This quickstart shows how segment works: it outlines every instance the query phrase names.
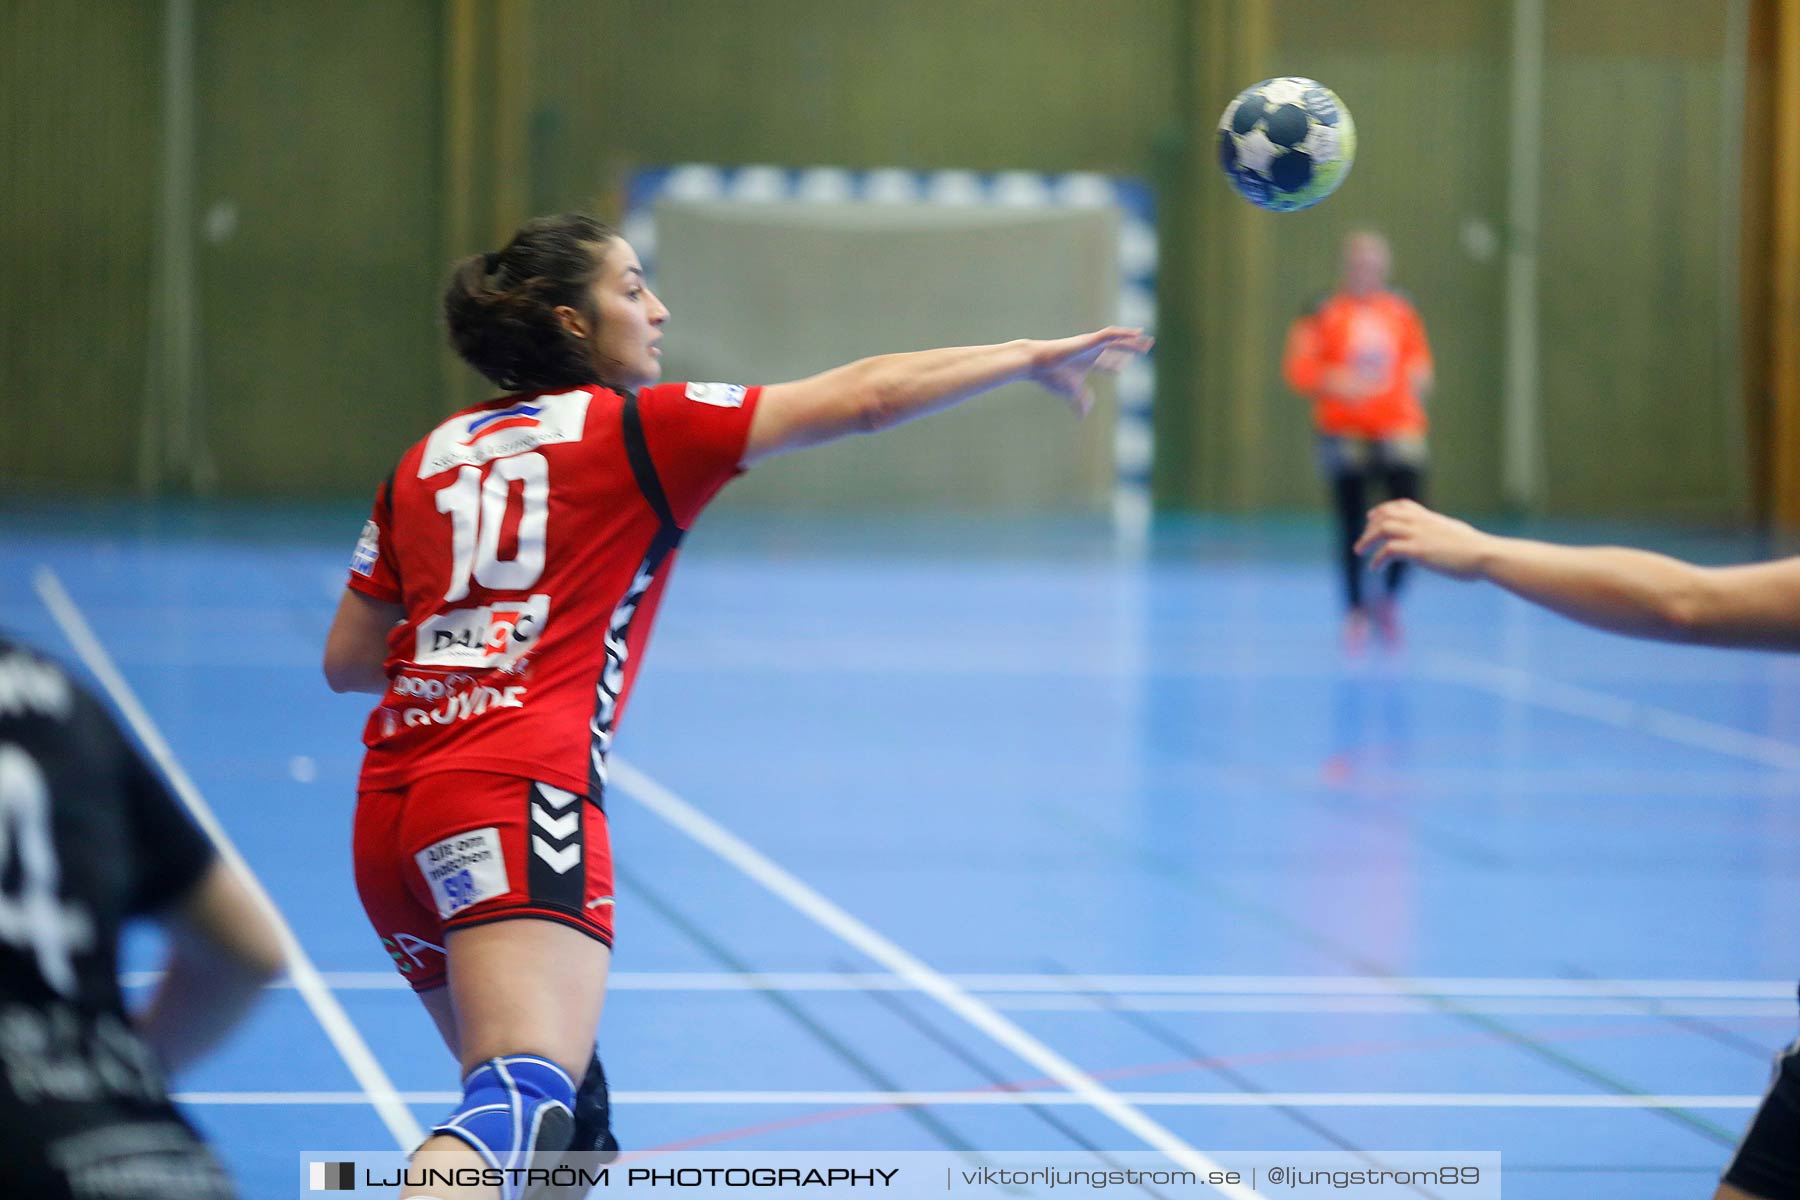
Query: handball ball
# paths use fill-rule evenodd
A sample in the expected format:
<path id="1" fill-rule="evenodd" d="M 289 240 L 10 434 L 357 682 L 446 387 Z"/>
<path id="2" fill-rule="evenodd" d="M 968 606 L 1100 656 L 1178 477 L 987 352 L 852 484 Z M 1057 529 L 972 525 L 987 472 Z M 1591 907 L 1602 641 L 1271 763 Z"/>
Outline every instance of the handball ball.
<path id="1" fill-rule="evenodd" d="M 1351 114 L 1334 93 L 1313 79 L 1282 77 L 1262 81 L 1242 91 L 1225 110 L 1220 121 L 1218 139 L 1221 166 L 1233 186 L 1253 204 L 1271 211 L 1293 211 L 1316 205 L 1339 187 L 1351 168 L 1357 143 Z"/>

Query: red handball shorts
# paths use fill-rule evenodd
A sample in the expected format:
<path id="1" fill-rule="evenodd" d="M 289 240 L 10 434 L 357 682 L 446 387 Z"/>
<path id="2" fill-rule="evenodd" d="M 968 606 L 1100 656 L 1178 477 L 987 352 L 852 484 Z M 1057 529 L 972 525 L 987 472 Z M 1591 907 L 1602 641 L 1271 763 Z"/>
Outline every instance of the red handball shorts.
<path id="1" fill-rule="evenodd" d="M 446 931 L 500 920 L 535 918 L 566 923 L 611 947 L 612 942 L 613 872 L 607 822 L 601 809 L 579 794 L 517 776 L 458 771 L 429 774 L 400 789 L 362 791 L 357 802 L 353 839 L 356 884 L 366 912 L 388 954 L 416 992 L 443 986 L 447 975 L 444 948 Z"/>

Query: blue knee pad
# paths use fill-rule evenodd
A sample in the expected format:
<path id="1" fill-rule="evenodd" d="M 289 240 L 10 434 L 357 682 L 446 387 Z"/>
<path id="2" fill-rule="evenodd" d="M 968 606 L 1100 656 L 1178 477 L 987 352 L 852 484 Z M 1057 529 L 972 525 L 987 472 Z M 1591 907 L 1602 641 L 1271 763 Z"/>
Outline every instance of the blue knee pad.
<path id="1" fill-rule="evenodd" d="M 502 1169 L 524 1168 L 532 1151 L 544 1151 L 559 1155 L 568 1148 L 573 1129 L 572 1109 L 576 1088 L 569 1075 L 554 1063 L 538 1056 L 516 1055 L 490 1059 L 476 1067 L 463 1081 L 463 1101 L 454 1113 L 432 1129 L 432 1133 L 453 1136 L 470 1145 L 490 1168 Z M 508 1200 L 519 1193 L 511 1183 L 502 1190 Z"/>

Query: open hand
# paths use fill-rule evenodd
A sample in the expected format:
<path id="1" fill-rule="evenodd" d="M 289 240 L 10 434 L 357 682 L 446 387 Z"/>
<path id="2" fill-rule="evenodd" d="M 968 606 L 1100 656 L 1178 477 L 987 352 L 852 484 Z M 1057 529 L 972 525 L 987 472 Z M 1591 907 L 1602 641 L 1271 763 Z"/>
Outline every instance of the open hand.
<path id="1" fill-rule="evenodd" d="M 1469 579 L 1478 576 L 1481 558 L 1491 537 L 1459 520 L 1435 512 L 1412 500 L 1393 500 L 1372 509 L 1365 530 L 1355 547 L 1357 554 L 1375 553 L 1369 568 L 1375 570 L 1391 561 L 1409 561 L 1452 578 Z"/>
<path id="2" fill-rule="evenodd" d="M 1033 361 L 1028 378 L 1061 396 L 1079 416 L 1085 416 L 1094 403 L 1087 377 L 1094 371 L 1115 375 L 1133 358 L 1148 351 L 1155 341 L 1138 329 L 1112 326 L 1092 333 L 1066 338 L 1032 343 Z"/>

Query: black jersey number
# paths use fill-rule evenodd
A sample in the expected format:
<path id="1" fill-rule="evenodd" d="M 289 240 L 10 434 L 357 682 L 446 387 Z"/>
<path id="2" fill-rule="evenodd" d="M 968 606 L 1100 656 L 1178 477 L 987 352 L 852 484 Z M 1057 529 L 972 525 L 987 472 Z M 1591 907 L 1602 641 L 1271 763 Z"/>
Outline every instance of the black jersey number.
<path id="1" fill-rule="evenodd" d="M 41 767 L 31 755 L 15 744 L 0 742 L 0 940 L 33 955 L 42 978 L 59 994 L 73 999 L 78 989 L 74 957 L 92 946 L 93 928 L 85 905 L 63 902 L 58 895 L 61 871 L 50 821 L 50 788 Z"/>

